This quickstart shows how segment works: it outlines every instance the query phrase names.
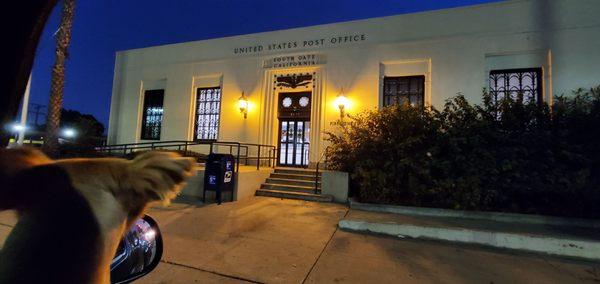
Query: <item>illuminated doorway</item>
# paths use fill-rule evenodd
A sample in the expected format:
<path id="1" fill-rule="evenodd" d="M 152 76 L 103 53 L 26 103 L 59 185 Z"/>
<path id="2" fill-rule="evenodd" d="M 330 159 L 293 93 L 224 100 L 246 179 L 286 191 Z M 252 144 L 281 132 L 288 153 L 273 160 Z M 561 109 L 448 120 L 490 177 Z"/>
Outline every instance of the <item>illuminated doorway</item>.
<path id="1" fill-rule="evenodd" d="M 278 104 L 278 116 L 279 126 L 278 147 L 279 151 L 278 160 L 278 165 L 292 167 L 307 167 L 309 162 L 310 129 L 311 101 L 311 92 L 295 92 L 293 93 L 279 93 Z"/>

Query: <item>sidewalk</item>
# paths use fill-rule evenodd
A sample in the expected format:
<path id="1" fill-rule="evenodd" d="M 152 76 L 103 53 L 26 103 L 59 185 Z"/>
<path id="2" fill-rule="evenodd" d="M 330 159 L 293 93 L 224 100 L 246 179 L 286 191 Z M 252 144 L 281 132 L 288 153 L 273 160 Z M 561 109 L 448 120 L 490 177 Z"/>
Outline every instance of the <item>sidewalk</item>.
<path id="1" fill-rule="evenodd" d="M 167 207 L 154 207 L 148 213 L 158 221 L 163 236 L 164 246 L 163 259 L 156 269 L 135 283 L 349 283 L 600 283 L 600 262 L 581 261 L 531 253 L 518 253 L 514 250 L 496 249 L 445 242 L 423 241 L 416 239 L 352 233 L 340 230 L 337 225 L 347 213 L 347 208 L 337 204 L 310 202 L 261 197 L 254 197 L 247 200 L 218 205 L 213 204 L 202 206 L 174 203 Z M 11 213 L 1 212 L 0 220 L 0 231 L 0 245 L 3 241 L 2 230 L 7 234 L 15 220 Z M 362 217 L 353 211 L 349 216 Z"/>
<path id="2" fill-rule="evenodd" d="M 0 211 L 0 249 L 2 248 L 7 237 L 12 230 L 12 229 L 17 222 L 17 218 L 16 213 L 15 211 L 10 210 L 8 211 Z"/>
<path id="3" fill-rule="evenodd" d="M 417 216 L 413 215 L 363 211 L 352 209 L 346 217 L 339 222 L 339 227 L 344 230 L 366 232 L 402 237 L 437 240 L 471 244 L 483 245 L 492 247 L 514 249 L 532 252 L 579 258 L 596 261 L 600 260 L 600 231 L 596 228 L 590 228 L 560 225 L 536 224 L 521 222 L 507 222 L 459 217 Z"/>

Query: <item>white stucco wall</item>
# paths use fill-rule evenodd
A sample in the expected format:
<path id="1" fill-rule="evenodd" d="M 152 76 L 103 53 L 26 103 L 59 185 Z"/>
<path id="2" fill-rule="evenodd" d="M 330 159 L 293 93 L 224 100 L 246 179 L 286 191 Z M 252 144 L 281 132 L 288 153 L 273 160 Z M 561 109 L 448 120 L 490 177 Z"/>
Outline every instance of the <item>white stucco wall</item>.
<path id="1" fill-rule="evenodd" d="M 490 4 L 277 31 L 122 51 L 117 53 L 108 137 L 110 144 L 139 142 L 141 120 L 142 96 L 144 90 L 157 87 L 165 88 L 164 113 L 161 140 L 192 140 L 195 88 L 219 85 L 223 88 L 219 140 L 226 140 L 275 145 L 277 137 L 274 106 L 271 102 L 276 93 L 271 91 L 271 75 L 303 71 L 316 72 L 318 79 L 312 97 L 321 99 L 313 104 L 313 129 L 311 161 L 316 160 L 322 148 L 322 133 L 340 116 L 333 102 L 342 88 L 351 102 L 348 113 L 381 106 L 383 76 L 426 75 L 426 103 L 439 107 L 448 98 L 460 92 L 474 102 L 480 102 L 482 88 L 486 87 L 489 71 L 495 69 L 543 67 L 545 100 L 550 101 L 553 94 L 569 93 L 572 89 L 600 85 L 600 10 L 600 0 L 516 0 Z M 324 63 L 300 69 L 263 68 L 263 62 L 278 55 L 316 54 L 324 58 Z M 246 120 L 238 111 L 237 101 L 243 90 L 252 104 Z M 333 44 L 328 40 L 346 35 L 365 35 L 364 41 L 341 44 Z M 269 43 L 297 42 L 298 47 L 284 50 L 267 51 Z M 263 51 L 240 54 L 234 53 L 235 47 L 264 46 Z M 313 39 L 325 39 L 322 46 L 303 47 L 303 43 Z"/>

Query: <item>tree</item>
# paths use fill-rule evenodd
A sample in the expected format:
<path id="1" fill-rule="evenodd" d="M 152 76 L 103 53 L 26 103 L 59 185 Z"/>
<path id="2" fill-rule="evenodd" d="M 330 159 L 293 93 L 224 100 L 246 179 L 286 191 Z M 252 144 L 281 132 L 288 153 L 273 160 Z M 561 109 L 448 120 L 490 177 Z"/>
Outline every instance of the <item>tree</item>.
<path id="1" fill-rule="evenodd" d="M 61 113 L 61 121 L 60 123 L 61 129 L 75 129 L 76 135 L 72 142 L 84 145 L 95 145 L 102 142 L 105 127 L 91 114 L 83 114 L 77 111 L 63 109 Z"/>
<path id="2" fill-rule="evenodd" d="M 75 7 L 75 0 L 63 0 L 62 15 L 59 29 L 57 33 L 56 40 L 57 41 L 55 63 L 52 70 L 52 74 L 50 95 L 47 118 L 46 129 L 46 136 L 44 140 L 44 149 L 51 155 L 56 155 L 58 152 L 58 140 L 62 106 L 65 76 L 65 64 L 68 54 L 68 47 L 70 43 L 73 18 Z"/>

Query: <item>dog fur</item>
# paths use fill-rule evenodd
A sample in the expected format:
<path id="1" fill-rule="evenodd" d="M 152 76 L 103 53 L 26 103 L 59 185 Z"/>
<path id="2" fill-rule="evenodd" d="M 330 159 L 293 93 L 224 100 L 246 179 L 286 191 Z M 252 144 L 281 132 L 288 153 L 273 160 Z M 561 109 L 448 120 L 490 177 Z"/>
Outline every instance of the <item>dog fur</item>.
<path id="1" fill-rule="evenodd" d="M 113 158 L 52 160 L 36 150 L 28 149 L 0 150 L 0 210 L 15 209 L 20 219 L 8 237 L 0 253 L 0 283 L 110 283 L 110 264 L 122 235 L 144 212 L 148 205 L 153 202 L 168 203 L 177 194 L 192 171 L 193 161 L 168 152 L 146 152 L 131 160 Z"/>

